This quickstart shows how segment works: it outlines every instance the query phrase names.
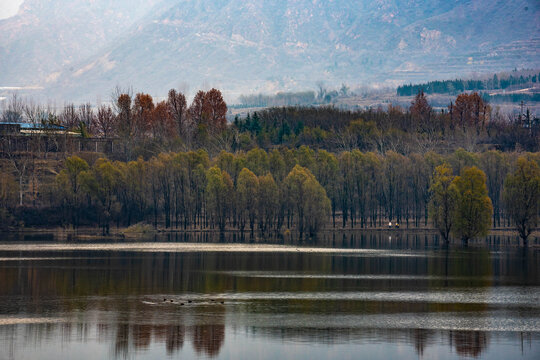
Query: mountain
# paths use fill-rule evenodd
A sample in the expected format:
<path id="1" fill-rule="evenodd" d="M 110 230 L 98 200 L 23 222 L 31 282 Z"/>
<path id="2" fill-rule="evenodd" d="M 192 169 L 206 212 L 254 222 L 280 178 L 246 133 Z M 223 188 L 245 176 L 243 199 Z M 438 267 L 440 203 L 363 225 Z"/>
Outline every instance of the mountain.
<path id="1" fill-rule="evenodd" d="M 317 81 L 325 81 L 328 85 L 370 83 L 396 83 L 447 78 L 466 74 L 540 67 L 540 3 L 534 0 L 499 1 L 493 0 L 457 1 L 379 0 L 375 1 L 317 0 L 164 0 L 157 2 L 133 1 L 27 0 L 18 16 L 0 22 L 0 32 L 9 35 L 0 42 L 0 84 L 41 85 L 48 97 L 77 100 L 92 100 L 99 96 L 106 97 L 116 85 L 127 86 L 162 97 L 169 88 L 188 83 L 192 88 L 216 86 L 224 90 L 230 100 L 241 93 L 264 92 L 313 88 Z"/>
<path id="2" fill-rule="evenodd" d="M 119 34 L 126 30 L 142 17 L 156 4 L 158 0 L 94 0 L 90 1 L 78 0 L 25 0 L 17 15 L 0 21 L 0 86 L 45 86 L 56 79 L 62 71 L 73 70 L 74 65 L 96 54 L 99 49 Z"/>

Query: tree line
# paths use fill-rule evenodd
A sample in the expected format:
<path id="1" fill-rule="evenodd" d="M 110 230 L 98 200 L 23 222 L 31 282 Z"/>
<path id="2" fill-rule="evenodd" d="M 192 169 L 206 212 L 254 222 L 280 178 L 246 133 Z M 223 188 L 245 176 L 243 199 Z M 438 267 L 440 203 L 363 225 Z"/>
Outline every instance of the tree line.
<path id="1" fill-rule="evenodd" d="M 124 148 L 125 160 L 130 160 L 140 155 L 156 154 L 162 151 L 180 146 L 186 148 L 205 145 L 207 139 L 227 129 L 227 106 L 220 91 L 214 88 L 208 91 L 198 91 L 189 107 L 183 93 L 171 89 L 166 100 L 155 103 L 151 95 L 141 92 L 133 95 L 131 90 L 116 88 L 113 93 L 111 103 L 93 106 L 89 103 L 78 105 L 66 104 L 59 113 L 54 108 L 21 99 L 15 94 L 8 102 L 1 116 L 1 122 L 23 122 L 42 125 L 60 125 L 85 137 L 98 137 L 121 140 Z"/>
<path id="2" fill-rule="evenodd" d="M 532 94 L 524 93 L 498 94 L 491 95 L 485 92 L 482 96 L 485 100 L 494 103 L 501 103 L 506 102 L 521 103 L 519 102 L 529 103 L 540 102 L 540 94 L 536 93 Z"/>
<path id="3" fill-rule="evenodd" d="M 540 122 L 529 113 L 513 117 L 498 113 L 479 93 L 461 94 L 444 109 L 435 111 L 420 90 L 408 108 L 390 105 L 386 108 L 343 110 L 331 106 L 291 107 L 275 107 L 235 117 L 231 124 L 227 122 L 228 109 L 220 90 L 198 91 L 189 107 L 185 95 L 171 88 L 166 100 L 156 103 L 150 95 L 116 89 L 111 102 L 96 107 L 89 104 L 76 105 L 68 104 L 57 114 L 54 109 L 20 99 L 15 96 L 9 100 L 2 114 L 2 121 L 20 121 L 42 124 L 61 125 L 84 136 L 115 140 L 115 159 L 129 161 L 140 157 L 149 158 L 162 152 L 206 149 L 212 156 L 223 150 L 231 152 L 244 151 L 257 147 L 269 150 L 281 146 L 297 148 L 303 145 L 335 152 L 357 149 L 384 154 L 390 150 L 406 155 L 431 151 L 446 153 L 462 148 L 475 152 L 491 148 L 507 151 L 517 150 L 536 151 L 540 148 Z M 9 139 L 4 136 L 0 145 L 5 146 Z M 46 137 L 54 142 L 54 136 L 50 134 Z"/>
<path id="4" fill-rule="evenodd" d="M 189 107 L 184 94 L 171 88 L 166 100 L 155 104 L 151 95 L 116 89 L 111 105 L 102 105 L 96 109 L 86 103 L 78 107 L 67 105 L 59 115 L 50 109 L 13 97 L 3 113 L 3 119 L 21 119 L 35 123 L 63 124 L 70 129 L 79 129 L 81 136 L 99 136 L 117 141 L 124 151 L 112 154 L 78 154 L 86 160 L 72 158 L 59 168 L 51 168 L 40 140 L 25 151 L 10 151 L 11 136 L 1 136 L 3 154 L 1 180 L 2 224 L 6 227 L 14 227 L 21 221 L 30 224 L 46 217 L 51 224 L 89 225 L 100 224 L 107 231 L 111 224 L 122 226 L 144 221 L 171 227 L 227 229 L 258 231 L 295 229 L 304 234 L 313 234 L 324 226 L 357 228 L 382 226 L 387 219 L 408 226 L 427 226 L 429 218 L 429 204 L 433 197 L 433 177 L 437 166 L 448 163 L 454 176 L 462 176 L 465 167 L 477 167 L 486 174 L 487 191 L 493 207 L 492 226 L 509 226 L 513 218 L 501 195 L 505 180 L 517 162 L 515 154 L 525 151 L 538 151 L 540 129 L 532 122 L 520 117 L 516 119 L 503 118 L 477 93 L 461 94 L 442 111 L 434 111 L 423 92 L 418 93 L 408 109 L 395 107 L 351 111 L 327 107 L 287 107 L 266 109 L 226 123 L 227 106 L 219 90 L 199 91 Z M 57 135 L 36 133 L 27 136 L 51 139 Z M 255 209 L 256 204 L 269 204 L 267 209 Z M 298 189 L 310 195 L 298 198 Z M 538 162 L 536 153 L 527 156 Z M 31 190 L 31 203 L 25 196 Z M 53 181 L 50 174 L 61 174 Z M 485 151 L 490 148 L 504 151 Z"/>
<path id="5" fill-rule="evenodd" d="M 242 118 L 238 116 L 234 119 L 231 129 L 236 135 L 230 149 L 235 150 L 248 150 L 255 146 L 268 149 L 278 146 L 298 147 L 304 145 L 316 148 L 322 148 L 333 152 L 348 151 L 355 149 L 384 153 L 390 150 L 403 154 L 422 153 L 433 151 L 446 153 L 461 148 L 477 152 L 489 148 L 494 148 L 504 151 L 519 149 L 530 151 L 538 151 L 540 143 L 540 123 L 531 115 L 512 118 L 493 110 L 489 103 L 478 93 L 460 94 L 443 110 L 435 111 L 428 102 L 424 93 L 420 90 L 407 110 L 397 106 L 389 105 L 387 109 L 343 110 L 332 107 L 292 107 L 270 108 L 248 114 Z"/>
<path id="6" fill-rule="evenodd" d="M 532 85 L 540 82 L 540 73 L 515 75 L 494 74 L 493 77 L 482 79 L 461 79 L 438 81 L 434 81 L 418 84 L 407 84 L 398 86 L 396 91 L 398 96 L 414 96 L 420 91 L 430 94 L 458 94 L 465 91 L 477 91 L 488 90 L 507 89 L 517 85 Z"/>
<path id="7" fill-rule="evenodd" d="M 538 153 L 523 154 L 492 151 L 473 153 L 460 149 L 446 156 L 434 153 L 403 155 L 390 150 L 384 154 L 354 150 L 334 154 L 324 150 L 303 146 L 297 149 L 281 148 L 267 152 L 259 148 L 235 153 L 223 151 L 212 159 L 205 150 L 160 154 L 147 160 L 117 161 L 102 158 L 90 163 L 77 156 L 68 157 L 49 190 L 42 198 L 42 207 L 58 214 L 55 225 L 85 226 L 100 225 L 107 234 L 111 225 L 128 226 L 140 222 L 152 223 L 154 227 L 186 229 L 214 229 L 222 232 L 229 229 L 265 233 L 295 230 L 301 236 L 310 236 L 325 228 L 365 228 L 384 227 L 387 221 L 397 222 L 402 228 L 436 226 L 446 240 L 452 234 L 459 238 L 467 239 L 483 235 L 492 227 L 516 226 L 525 240 L 537 225 L 540 201 L 540 158 Z M 25 211 L 17 211 L 17 181 L 8 173 L 3 173 L 0 182 L 0 203 L 6 224 L 15 224 Z"/>
<path id="8" fill-rule="evenodd" d="M 313 105 L 316 101 L 316 95 L 314 91 L 304 91 L 302 92 L 279 92 L 274 95 L 257 94 L 255 95 L 242 95 L 239 97 L 240 107 L 268 107 L 283 106 L 306 105 Z"/>

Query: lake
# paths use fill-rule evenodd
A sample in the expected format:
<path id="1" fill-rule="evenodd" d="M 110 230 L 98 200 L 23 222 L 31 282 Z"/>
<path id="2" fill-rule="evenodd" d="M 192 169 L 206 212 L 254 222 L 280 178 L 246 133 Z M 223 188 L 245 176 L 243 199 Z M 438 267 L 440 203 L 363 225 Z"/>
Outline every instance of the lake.
<path id="1" fill-rule="evenodd" d="M 527 248 L 511 245 L 515 237 L 493 236 L 465 247 L 459 244 L 443 245 L 434 234 L 396 232 L 328 233 L 316 240 L 284 245 L 282 240 L 262 240 L 231 234 L 221 237 L 210 234 L 186 234 L 160 235 L 134 241 L 64 241 L 51 236 L 2 236 L 0 243 L 0 359 L 118 359 L 133 358 L 156 359 L 172 358 L 253 359 L 387 359 L 391 358 L 410 359 L 426 358 L 540 359 L 540 248 L 535 243 Z"/>

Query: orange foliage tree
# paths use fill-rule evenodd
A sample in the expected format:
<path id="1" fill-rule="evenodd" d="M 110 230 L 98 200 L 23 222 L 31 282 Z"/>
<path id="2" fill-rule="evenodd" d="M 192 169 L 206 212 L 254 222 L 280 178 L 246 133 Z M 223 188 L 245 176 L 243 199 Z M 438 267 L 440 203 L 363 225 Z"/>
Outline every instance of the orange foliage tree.
<path id="1" fill-rule="evenodd" d="M 136 136 L 141 136 L 145 135 L 147 131 L 151 129 L 153 115 L 154 105 L 152 97 L 150 95 L 142 93 L 138 93 L 135 97 L 133 107 L 133 113 L 135 121 L 136 127 Z"/>
<path id="2" fill-rule="evenodd" d="M 204 125 L 210 130 L 223 130 L 226 126 L 226 120 L 227 106 L 220 91 L 213 88 L 207 92 L 199 91 L 196 95 L 189 110 L 189 113 L 193 122 L 198 125 Z"/>
<path id="3" fill-rule="evenodd" d="M 456 99 L 455 104 L 450 104 L 449 109 L 452 123 L 459 125 L 463 130 L 466 127 L 471 127 L 476 129 L 477 133 L 484 129 L 486 124 L 489 120 L 491 110 L 490 106 L 486 103 L 478 93 L 475 92 L 471 94 L 464 93 L 459 95 Z"/>
<path id="4" fill-rule="evenodd" d="M 172 119 L 176 126 L 178 134 L 181 136 L 185 135 L 185 133 L 187 126 L 187 104 L 185 95 L 173 89 L 171 89 L 168 94 L 167 104 L 167 110 L 171 119 Z"/>
<path id="5" fill-rule="evenodd" d="M 151 123 L 151 129 L 153 137 L 163 139 L 168 138 L 172 138 L 177 134 L 175 123 L 173 119 L 170 114 L 168 104 L 164 101 L 158 103 L 155 107 L 152 112 Z"/>

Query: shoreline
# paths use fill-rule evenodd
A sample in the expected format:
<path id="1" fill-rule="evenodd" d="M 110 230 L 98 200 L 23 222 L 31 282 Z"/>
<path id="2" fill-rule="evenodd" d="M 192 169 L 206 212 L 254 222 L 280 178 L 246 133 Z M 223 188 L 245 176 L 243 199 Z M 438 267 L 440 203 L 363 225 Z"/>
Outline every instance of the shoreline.
<path id="1" fill-rule="evenodd" d="M 403 243 L 412 244 L 420 242 L 427 244 L 436 244 L 442 246 L 472 246 L 477 247 L 493 245 L 508 247 L 519 247 L 540 248 L 540 231 L 535 231 L 531 236 L 525 246 L 516 232 L 507 228 L 501 228 L 491 229 L 489 234 L 485 237 L 472 239 L 466 244 L 458 239 L 451 239 L 447 245 L 440 237 L 435 229 L 425 228 L 408 229 L 404 228 L 396 229 L 379 228 L 361 229 L 328 229 L 320 232 L 318 237 L 299 239 L 289 232 L 278 234 L 272 232 L 264 236 L 257 232 L 253 234 L 249 231 L 240 232 L 236 230 L 226 230 L 222 235 L 218 230 L 208 229 L 204 230 L 162 229 L 143 232 L 123 232 L 126 228 L 115 229 L 108 235 L 102 235 L 100 228 L 92 228 L 66 229 L 60 228 L 38 229 L 34 228 L 16 231 L 0 232 L 0 251 L 4 250 L 1 245 L 16 244 L 71 245 L 134 244 L 154 244 L 157 249 L 163 244 L 227 245 L 262 246 L 304 248 L 309 245 L 317 248 L 340 249 L 360 249 L 356 246 L 366 246 L 365 239 L 349 237 L 355 235 L 374 235 L 378 237 L 375 241 L 382 248 L 386 248 L 386 243 Z M 377 249 L 372 237 L 366 241 L 372 249 Z M 492 236 L 507 237 L 500 239 L 491 239 Z M 2 235 L 8 238 L 3 241 Z"/>
<path id="2" fill-rule="evenodd" d="M 169 234 L 190 234 L 197 233 L 220 234 L 220 231 L 216 229 L 183 229 L 167 228 L 148 229 L 144 231 L 131 231 L 129 227 L 111 228 L 109 235 L 102 235 L 102 229 L 98 227 L 81 227 L 77 229 L 57 227 L 55 228 L 26 228 L 14 230 L 1 230 L 0 234 L 31 234 L 35 233 L 50 234 L 54 234 L 91 235 L 102 238 L 123 237 L 128 237 L 142 235 Z M 438 233 L 437 229 L 428 227 L 414 228 L 401 227 L 399 228 L 387 228 L 383 227 L 365 228 L 335 227 L 337 228 L 327 228 L 320 231 L 319 234 L 340 233 L 368 232 L 387 233 Z M 519 236 L 516 230 L 504 227 L 506 228 L 491 228 L 487 236 L 496 235 Z M 241 231 L 236 229 L 227 229 L 222 232 L 228 234 L 234 233 L 248 235 L 252 234 L 250 230 Z M 294 233 L 295 229 L 283 229 L 278 233 L 272 231 L 267 234 L 286 236 L 285 233 Z M 531 234 L 531 238 L 540 237 L 540 227 Z M 253 234 L 260 235 L 260 232 L 256 230 Z"/>

